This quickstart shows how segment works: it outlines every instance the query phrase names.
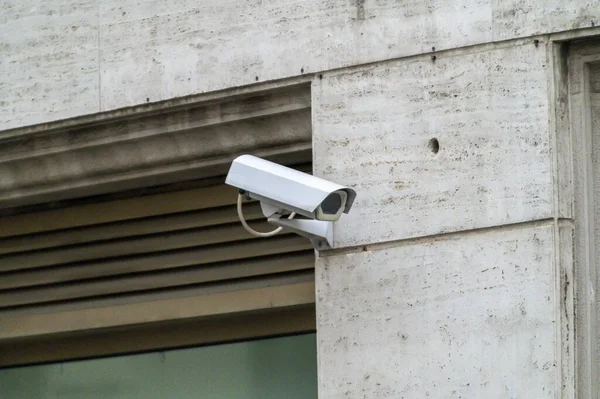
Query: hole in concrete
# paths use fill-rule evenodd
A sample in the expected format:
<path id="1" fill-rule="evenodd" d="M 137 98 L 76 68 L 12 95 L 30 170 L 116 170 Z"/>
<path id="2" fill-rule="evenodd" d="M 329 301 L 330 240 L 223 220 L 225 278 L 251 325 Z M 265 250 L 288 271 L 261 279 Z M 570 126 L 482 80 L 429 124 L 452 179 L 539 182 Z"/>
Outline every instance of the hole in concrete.
<path id="1" fill-rule="evenodd" d="M 439 152 L 440 146 L 439 142 L 437 138 L 433 138 L 430 140 L 428 145 L 433 154 L 437 154 Z"/>

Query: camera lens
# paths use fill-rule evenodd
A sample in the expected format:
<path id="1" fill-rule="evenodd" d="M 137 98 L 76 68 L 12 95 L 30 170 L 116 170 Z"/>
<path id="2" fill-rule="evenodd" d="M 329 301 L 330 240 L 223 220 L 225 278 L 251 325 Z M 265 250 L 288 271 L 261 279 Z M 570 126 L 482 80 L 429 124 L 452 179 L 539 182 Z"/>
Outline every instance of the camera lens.
<path id="1" fill-rule="evenodd" d="M 333 193 L 326 197 L 326 198 L 321 204 L 321 209 L 324 214 L 333 215 L 337 214 L 340 209 L 342 205 L 342 199 L 339 193 Z"/>

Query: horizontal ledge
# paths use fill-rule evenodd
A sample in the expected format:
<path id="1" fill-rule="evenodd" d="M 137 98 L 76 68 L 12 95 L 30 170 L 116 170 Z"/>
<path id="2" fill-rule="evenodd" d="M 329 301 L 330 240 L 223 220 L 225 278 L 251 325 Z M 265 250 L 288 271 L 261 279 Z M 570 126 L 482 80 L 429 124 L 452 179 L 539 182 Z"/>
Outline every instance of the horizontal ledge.
<path id="1" fill-rule="evenodd" d="M 313 281 L 303 282 L 243 290 L 160 300 L 149 302 L 130 303 L 116 306 L 99 307 L 38 314 L 0 314 L 0 340 L 43 336 L 47 335 L 83 331 L 148 323 L 190 319 L 201 317 L 220 316 L 237 313 L 312 304 L 315 302 L 315 289 Z"/>
<path id="2" fill-rule="evenodd" d="M 250 92 L 239 96 L 214 96 L 211 101 L 188 102 L 180 107 L 168 102 L 152 111 L 139 109 L 117 117 L 106 114 L 87 122 L 83 119 L 61 124 L 49 124 L 35 128 L 25 128 L 0 133 L 0 210 L 74 198 L 86 197 L 139 188 L 207 178 L 225 174 L 233 158 L 246 152 L 269 158 L 283 158 L 288 163 L 310 160 L 311 140 L 311 100 L 310 85 L 305 83 L 267 91 Z"/>
<path id="3" fill-rule="evenodd" d="M 159 113 L 142 116 L 131 116 L 130 118 L 91 125 L 75 126 L 67 129 L 45 133 L 41 132 L 36 135 L 24 138 L 0 139 L 0 153 L 3 154 L 0 165 L 35 158 L 41 158 L 56 154 L 65 153 L 111 145 L 122 145 L 130 141 L 147 140 L 155 136 L 168 135 L 219 125 L 228 124 L 310 109 L 311 103 L 309 89 L 286 92 L 278 92 L 271 94 L 258 94 L 249 98 L 227 100 L 219 103 L 199 104 L 184 109 L 166 110 Z"/>
<path id="4" fill-rule="evenodd" d="M 314 332 L 316 328 L 315 304 L 309 304 L 268 310 L 245 312 L 224 317 L 209 317 L 180 321 L 148 323 L 122 328 L 112 328 L 47 336 L 42 339 L 31 338 L 23 339 L 0 340 L 0 367 L 6 367 L 89 358 L 93 357 L 128 354 L 193 346 L 222 343 L 242 340 L 262 338 L 280 335 Z"/>
<path id="5" fill-rule="evenodd" d="M 104 194 L 134 189 L 142 187 L 155 186 L 190 180 L 204 179 L 226 174 L 231 163 L 235 157 L 244 153 L 250 153 L 277 162 L 289 164 L 310 161 L 312 148 L 310 136 L 306 136 L 306 141 L 300 141 L 273 146 L 264 145 L 259 147 L 250 147 L 224 155 L 211 158 L 198 157 L 189 161 L 174 160 L 165 164 L 150 166 L 141 169 L 133 167 L 95 176 L 81 176 L 77 179 L 61 180 L 45 185 L 36 185 L 29 187 L 16 188 L 0 191 L 0 209 L 4 209 L 42 203 Z"/>
<path id="6" fill-rule="evenodd" d="M 313 75 L 303 75 L 295 78 L 289 79 L 285 82 L 279 81 L 262 82 L 246 86 L 237 87 L 191 95 L 111 110 L 48 122 L 12 128 L 0 132 L 0 140 L 22 139 L 36 136 L 42 133 L 47 133 L 71 129 L 81 126 L 88 126 L 140 117 L 172 110 L 179 110 L 189 108 L 201 104 L 218 103 L 228 99 L 237 98 L 241 99 L 283 91 L 310 90 L 310 83 Z"/>

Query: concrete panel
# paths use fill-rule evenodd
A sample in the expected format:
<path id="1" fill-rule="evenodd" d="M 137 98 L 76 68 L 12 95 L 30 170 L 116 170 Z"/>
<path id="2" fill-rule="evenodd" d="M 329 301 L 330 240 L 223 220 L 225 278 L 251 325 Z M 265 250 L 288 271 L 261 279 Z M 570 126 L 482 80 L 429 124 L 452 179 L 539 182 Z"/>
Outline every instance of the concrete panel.
<path id="1" fill-rule="evenodd" d="M 568 129 L 562 133 L 571 140 L 571 156 L 573 168 L 573 209 L 574 233 L 572 241 L 561 239 L 561 251 L 567 253 L 571 250 L 572 256 L 561 260 L 561 269 L 567 269 L 570 265 L 573 269 L 574 305 L 574 351 L 576 371 L 573 375 L 576 385 L 578 399 L 595 399 L 599 397 L 600 375 L 600 317 L 598 296 L 600 268 L 598 246 L 600 242 L 598 231 L 598 223 L 600 219 L 600 207 L 597 200 L 600 193 L 598 189 L 600 166 L 600 87 L 598 83 L 600 75 L 600 44 L 596 41 L 571 44 L 568 55 L 569 119 Z"/>
<path id="2" fill-rule="evenodd" d="M 99 111 L 98 30 L 98 16 L 96 0 L 38 1 L 9 0 L 0 2 L 0 130 L 97 112 Z"/>
<path id="3" fill-rule="evenodd" d="M 491 9 L 488 0 L 458 0 L 454 2 L 431 2 L 411 1 L 402 6 L 395 1 L 299 0 L 279 1 L 211 0 L 200 3 L 193 0 L 113 0 L 101 2 L 102 83 L 102 107 L 106 110 L 130 105 L 291 76 L 404 55 L 431 51 L 432 46 L 447 48 L 491 41 Z"/>
<path id="4" fill-rule="evenodd" d="M 1 129 L 43 122 L 167 99 L 353 65 L 441 50 L 511 39 L 530 35 L 590 27 L 598 24 L 600 2 L 593 0 L 518 0 L 504 1 L 482 0 L 427 1 L 363 0 L 293 0 L 279 1 L 211 0 L 200 3 L 192 0 L 74 0 L 45 2 L 8 0 L 3 2 L 0 20 L 0 95 L 2 103 Z"/>
<path id="5" fill-rule="evenodd" d="M 251 152 L 259 156 L 282 160 L 287 164 L 302 162 L 311 157 L 311 105 L 310 84 L 306 84 L 249 95 L 189 104 L 185 107 L 175 107 L 157 112 L 139 112 L 130 117 L 107 118 L 101 123 L 82 123 L 60 129 L 44 130 L 45 125 L 33 127 L 27 133 L 9 132 L 0 138 L 0 208 L 4 208 L 92 195 L 217 176 L 226 174 L 232 160 L 236 155 Z"/>
<path id="6" fill-rule="evenodd" d="M 494 41 L 508 40 L 513 38 L 592 27 L 600 25 L 600 2 L 596 0 L 502 0 L 495 1 L 493 15 L 493 33 Z"/>
<path id="7" fill-rule="evenodd" d="M 463 235 L 391 248 L 320 258 L 316 264 L 319 397 L 324 398 L 528 398 L 555 398 L 560 387 L 555 384 L 556 368 L 553 251 L 553 227 L 549 224 L 542 226 Z"/>
<path id="8" fill-rule="evenodd" d="M 552 172 L 548 115 L 546 51 L 544 45 L 526 44 L 471 53 L 464 52 L 432 60 L 428 57 L 412 60 L 402 60 L 363 68 L 357 71 L 327 74 L 313 84 L 313 137 L 315 174 L 353 187 L 359 192 L 352 212 L 341 219 L 334 227 L 335 247 L 341 247 L 513 223 L 550 217 L 552 213 Z M 435 153 L 431 145 L 431 139 L 438 139 L 439 152 Z"/>
<path id="9" fill-rule="evenodd" d="M 487 0 L 421 1 L 398 2 L 394 0 L 298 0 L 276 1 L 212 0 L 199 3 L 192 0 L 109 0 L 101 3 L 102 87 L 102 109 L 107 110 L 141 103 L 293 76 L 363 63 L 453 48 L 532 35 L 594 26 L 594 19 L 600 15 L 600 3 L 593 0 L 513 0 L 508 2 Z"/>
<path id="10" fill-rule="evenodd" d="M 595 336 L 591 338 L 595 354 L 595 365 L 592 369 L 595 375 L 591 376 L 596 380 L 595 387 L 597 394 L 600 384 L 600 294 L 600 254 L 600 62 L 589 65 L 589 94 L 591 139 L 593 172 L 592 171 L 593 203 L 593 223 L 590 229 L 593 236 L 593 251 L 595 256 L 595 268 L 590 275 L 592 282 L 588 283 L 591 287 L 590 291 L 595 293 L 595 328 L 591 327 L 593 332 L 595 329 Z M 600 45 L 597 49 L 600 50 Z"/>

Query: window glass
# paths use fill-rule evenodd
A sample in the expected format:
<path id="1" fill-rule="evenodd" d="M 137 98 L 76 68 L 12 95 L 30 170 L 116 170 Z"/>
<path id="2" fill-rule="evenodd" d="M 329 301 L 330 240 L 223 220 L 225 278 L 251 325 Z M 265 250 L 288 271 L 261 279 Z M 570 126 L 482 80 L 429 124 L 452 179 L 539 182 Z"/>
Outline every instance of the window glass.
<path id="1" fill-rule="evenodd" d="M 308 399 L 317 397 L 316 342 L 315 333 L 296 336 L 142 354 L 0 370 L 0 399 L 40 398 L 73 399 L 139 398 L 150 399 L 156 398 L 251 399 L 259 398 L 264 399 Z"/>

